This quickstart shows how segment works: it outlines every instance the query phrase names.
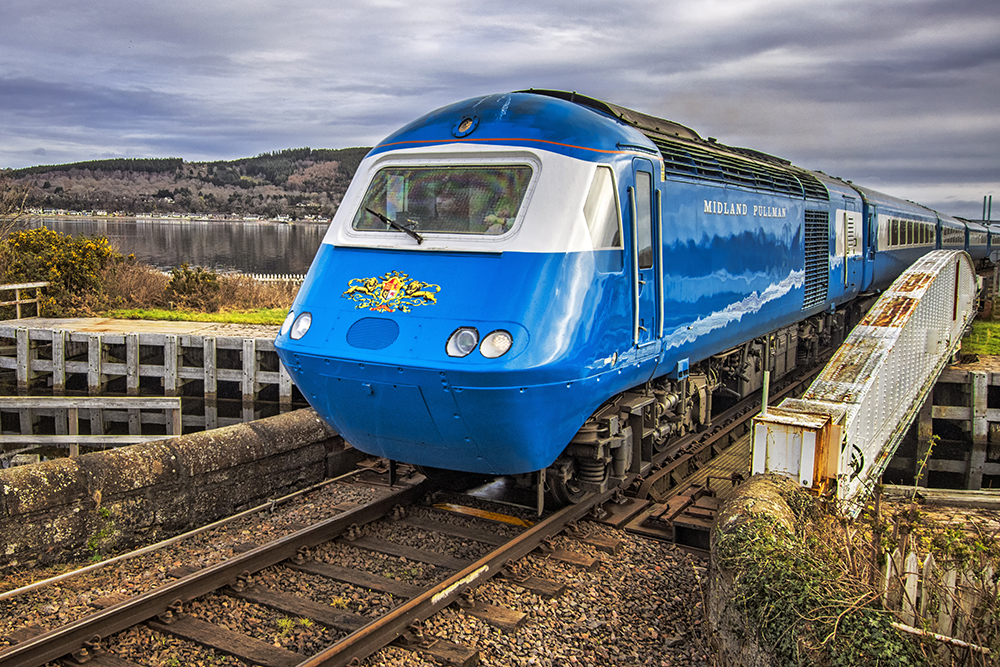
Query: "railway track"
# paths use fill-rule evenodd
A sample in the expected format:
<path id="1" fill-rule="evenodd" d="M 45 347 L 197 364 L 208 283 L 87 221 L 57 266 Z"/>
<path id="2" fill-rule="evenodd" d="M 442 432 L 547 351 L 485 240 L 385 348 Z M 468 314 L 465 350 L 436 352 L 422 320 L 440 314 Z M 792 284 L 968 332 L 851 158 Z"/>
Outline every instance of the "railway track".
<path id="1" fill-rule="evenodd" d="M 596 509 L 597 519 L 611 526 L 643 536 L 670 541 L 691 551 L 707 556 L 710 546 L 710 531 L 721 502 L 711 480 L 727 482 L 730 489 L 739 484 L 749 473 L 749 437 L 753 417 L 760 411 L 761 395 L 755 394 L 743 399 L 722 412 L 713 416 L 712 425 L 703 432 L 690 434 L 671 443 L 655 456 L 651 467 L 626 490 L 615 494 L 614 502 L 601 504 Z M 820 354 L 815 364 L 792 373 L 775 384 L 769 396 L 769 403 L 804 390 L 825 365 L 835 350 L 827 349 Z"/>
<path id="2" fill-rule="evenodd" d="M 16 644 L 0 649 L 0 667 L 32 667 L 60 661 L 64 664 L 89 664 L 98 667 L 125 667 L 150 663 L 142 656 L 125 659 L 107 650 L 115 635 L 138 625 L 239 659 L 242 663 L 280 667 L 359 664 L 366 656 L 390 644 L 427 654 L 449 665 L 472 665 L 478 660 L 476 650 L 422 634 L 420 623 L 456 601 L 469 613 L 501 626 L 517 626 L 517 613 L 477 602 L 469 594 L 477 586 L 498 575 L 514 576 L 505 567 L 544 545 L 547 540 L 584 517 L 605 497 L 595 497 L 557 511 L 532 525 L 503 531 L 493 527 L 502 516 L 471 510 L 458 523 L 447 519 L 458 507 L 430 508 L 430 518 L 424 502 L 436 489 L 426 480 L 399 486 L 382 497 L 262 545 L 245 544 L 238 555 L 201 569 L 181 566 L 170 573 L 178 578 L 140 595 L 116 602 L 84 617 L 37 634 L 30 628 L 15 633 Z M 222 597 L 274 610 L 324 631 L 316 633 L 327 645 L 316 650 L 293 651 L 199 618 L 198 608 L 220 604 L 206 599 Z M 375 617 L 343 610 L 267 584 L 283 578 L 274 568 L 294 571 L 311 577 L 346 583 L 373 596 L 369 607 L 386 609 Z M 354 549 L 372 553 L 371 562 L 377 564 L 379 554 L 427 565 L 435 572 L 448 572 L 431 585 L 423 586 L 338 564 L 342 551 Z M 463 544 L 464 558 L 446 554 L 447 547 L 432 550 L 379 538 L 380 526 L 388 522 L 403 524 L 419 533 L 419 544 Z M 517 584 L 541 592 L 554 586 L 546 581 L 525 579 Z M 572 553 L 552 555 L 573 561 Z M 423 511 L 408 515 L 418 505 Z"/>
<path id="3" fill-rule="evenodd" d="M 750 432 L 752 418 L 761 410 L 761 396 L 756 394 L 742 400 L 723 412 L 713 417 L 711 429 L 680 438 L 654 457 L 653 472 L 642 479 L 632 494 L 639 499 L 649 499 L 661 503 L 685 487 L 692 474 Z M 774 386 L 769 396 L 769 404 L 794 393 L 804 391 L 833 354 L 833 350 L 827 350 L 813 366 L 784 378 Z"/>
<path id="4" fill-rule="evenodd" d="M 520 529 L 495 529 L 497 516 L 480 513 L 451 524 L 444 516 L 462 507 L 434 508 L 441 518 L 428 518 L 426 510 L 412 514 L 412 508 L 427 507 L 426 499 L 437 492 L 433 483 L 417 476 L 418 483 L 403 483 L 381 497 L 262 545 L 244 543 L 233 557 L 202 568 L 183 566 L 170 571 L 176 579 L 139 595 L 111 603 L 89 615 L 45 631 L 24 627 L 8 639 L 17 642 L 0 650 L 0 667 L 34 667 L 53 663 L 119 667 L 148 664 L 142 656 L 121 657 L 108 650 L 117 634 L 138 626 L 237 658 L 240 663 L 281 667 L 357 664 L 386 645 L 426 654 L 441 663 L 456 665 L 476 664 L 477 650 L 423 634 L 422 623 L 447 606 L 458 603 L 466 612 L 511 630 L 520 623 L 515 612 L 476 602 L 471 591 L 494 576 L 511 576 L 510 566 L 580 520 L 600 514 L 620 492 L 593 495 Z M 759 409 L 760 397 L 747 398 L 715 417 L 713 429 L 677 440 L 657 455 L 652 471 L 629 489 L 630 500 L 645 500 L 665 508 L 670 499 L 684 493 L 695 473 L 747 434 L 751 418 Z M 267 608 L 319 629 L 316 641 L 293 651 L 199 618 L 198 608 L 227 603 L 201 602 L 207 598 L 222 598 Z M 283 578 L 269 573 L 277 568 L 343 584 L 373 595 L 369 608 L 383 610 L 376 615 L 342 610 L 271 584 Z M 368 552 L 376 570 L 378 554 L 428 566 L 439 574 L 433 584 L 420 585 L 337 564 L 344 548 Z M 379 526 L 388 522 L 402 523 L 419 532 L 419 543 L 444 545 L 434 550 L 379 538 Z M 771 395 L 773 400 L 803 388 L 822 367 L 823 362 L 782 382 Z M 555 585 L 547 581 L 518 579 L 517 584 L 537 592 L 553 592 Z M 448 542 L 479 545 L 470 551 L 465 545 L 463 557 L 448 555 Z M 557 555 L 573 562 L 572 552 Z"/>

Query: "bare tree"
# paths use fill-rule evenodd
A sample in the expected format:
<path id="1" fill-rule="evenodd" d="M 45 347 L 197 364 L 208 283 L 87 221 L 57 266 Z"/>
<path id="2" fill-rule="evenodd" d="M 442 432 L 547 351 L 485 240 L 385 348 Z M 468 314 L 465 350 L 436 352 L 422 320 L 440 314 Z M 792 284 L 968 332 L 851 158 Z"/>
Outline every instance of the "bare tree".
<path id="1" fill-rule="evenodd" d="M 27 187 L 13 184 L 10 180 L 0 175 L 0 238 L 6 237 L 12 230 L 17 222 L 24 214 L 28 191 Z"/>

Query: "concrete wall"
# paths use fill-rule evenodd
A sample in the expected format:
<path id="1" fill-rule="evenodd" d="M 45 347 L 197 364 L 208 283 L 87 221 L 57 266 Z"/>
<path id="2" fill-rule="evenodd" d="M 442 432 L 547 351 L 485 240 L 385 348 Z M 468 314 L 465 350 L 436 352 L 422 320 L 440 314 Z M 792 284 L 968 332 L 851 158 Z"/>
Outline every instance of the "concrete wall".
<path id="1" fill-rule="evenodd" d="M 282 496 L 352 468 L 364 456 L 349 446 L 309 408 L 275 417 L 174 438 L 14 468 L 0 470 L 0 569 L 12 566 L 31 566 L 82 558 L 152 543 Z"/>

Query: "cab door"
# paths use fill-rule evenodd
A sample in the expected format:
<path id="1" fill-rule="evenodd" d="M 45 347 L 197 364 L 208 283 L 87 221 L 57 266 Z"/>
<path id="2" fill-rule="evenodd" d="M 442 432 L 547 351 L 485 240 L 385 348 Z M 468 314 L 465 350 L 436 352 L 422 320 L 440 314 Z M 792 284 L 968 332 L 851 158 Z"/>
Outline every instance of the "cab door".
<path id="1" fill-rule="evenodd" d="M 875 258 L 879 249 L 878 234 L 878 224 L 877 207 L 865 199 L 862 207 L 863 235 L 863 273 L 860 291 L 869 291 L 874 281 L 875 269 Z"/>
<path id="2" fill-rule="evenodd" d="M 655 205 L 659 200 L 655 194 L 653 165 L 649 160 L 635 159 L 633 163 L 634 186 L 628 188 L 631 224 L 631 266 L 633 289 L 633 341 L 637 347 L 642 348 L 655 342 L 660 335 L 658 310 L 660 299 L 659 274 L 660 270 L 659 207 Z"/>
<path id="3" fill-rule="evenodd" d="M 861 208 L 857 199 L 845 197 L 845 209 L 838 211 L 838 215 L 836 235 L 837 239 L 837 253 L 842 256 L 844 261 L 843 280 L 845 295 L 857 294 L 862 282 L 863 264 L 864 260 L 863 251 L 863 220 Z"/>

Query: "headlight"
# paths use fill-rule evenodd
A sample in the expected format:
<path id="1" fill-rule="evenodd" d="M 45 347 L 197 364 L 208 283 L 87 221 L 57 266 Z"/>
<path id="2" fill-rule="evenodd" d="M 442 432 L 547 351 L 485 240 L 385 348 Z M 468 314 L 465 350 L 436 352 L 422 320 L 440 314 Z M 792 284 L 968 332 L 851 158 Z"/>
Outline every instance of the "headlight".
<path id="1" fill-rule="evenodd" d="M 308 331 L 311 325 L 311 314 L 307 312 L 304 312 L 297 317 L 291 327 L 290 332 L 290 337 L 294 340 L 301 339 Z"/>
<path id="2" fill-rule="evenodd" d="M 294 320 L 294 312 L 290 310 L 283 322 L 280 329 L 280 335 L 286 335 L 288 332 Z"/>
<path id="3" fill-rule="evenodd" d="M 446 349 L 448 355 L 452 357 L 464 357 L 471 353 L 476 347 L 479 341 L 478 331 L 474 328 L 470 327 L 461 327 L 451 334 L 448 341 Z"/>
<path id="4" fill-rule="evenodd" d="M 480 351 L 483 356 L 490 359 L 497 358 L 505 354 L 510 348 L 512 344 L 512 337 L 509 332 L 502 330 L 496 330 L 485 336 L 480 347 Z"/>

